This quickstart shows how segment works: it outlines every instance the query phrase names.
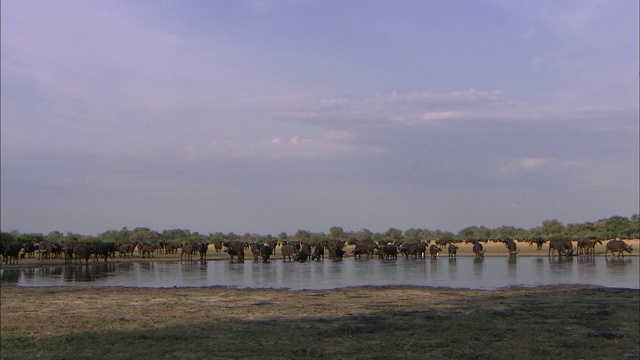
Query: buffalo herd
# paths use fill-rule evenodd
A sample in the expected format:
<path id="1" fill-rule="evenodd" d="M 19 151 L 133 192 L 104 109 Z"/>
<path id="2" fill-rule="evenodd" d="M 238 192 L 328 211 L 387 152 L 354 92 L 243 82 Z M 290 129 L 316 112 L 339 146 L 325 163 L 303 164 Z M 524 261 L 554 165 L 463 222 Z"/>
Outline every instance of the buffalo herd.
<path id="1" fill-rule="evenodd" d="M 320 261 L 326 258 L 336 261 L 342 260 L 350 248 L 350 255 L 356 260 L 365 260 L 377 258 L 383 260 L 394 260 L 399 256 L 409 259 L 427 258 L 427 252 L 434 260 L 443 249 L 447 249 L 449 258 L 456 258 L 460 243 L 449 242 L 430 244 L 430 241 L 413 240 L 395 241 L 375 241 L 367 239 L 347 242 L 338 240 L 319 242 L 280 241 L 275 240 L 268 242 L 249 242 L 238 241 L 218 242 L 213 244 L 216 252 L 227 252 L 231 262 L 243 263 L 245 259 L 245 252 L 249 252 L 254 260 L 269 263 L 278 248 L 283 261 Z M 82 242 L 70 244 L 62 244 L 54 242 L 29 243 L 25 244 L 17 242 L 9 243 L 0 242 L 0 254 L 4 259 L 4 264 L 17 264 L 19 258 L 35 258 L 39 260 L 64 259 L 65 264 L 80 263 L 88 264 L 92 257 L 94 262 L 111 259 L 132 257 L 136 251 L 143 258 L 151 258 L 158 254 L 176 254 L 179 250 L 181 261 L 194 261 L 194 256 L 201 261 L 207 261 L 208 243 L 164 243 L 154 244 L 127 242 L 118 244 L 98 241 L 88 243 Z M 596 254 L 595 247 L 604 243 L 599 239 L 593 238 L 576 240 L 564 239 L 547 239 L 539 238 L 528 240 L 530 246 L 536 246 L 538 250 L 542 250 L 544 244 L 548 244 L 548 256 L 574 256 L 581 255 L 592 256 Z M 623 257 L 625 252 L 631 254 L 634 249 L 623 240 L 608 240 L 605 245 L 605 256 Z M 479 259 L 485 257 L 486 247 L 482 244 L 488 241 L 468 240 L 463 242 L 471 245 L 474 256 Z M 518 253 L 516 239 L 502 240 L 509 255 L 513 258 Z"/>

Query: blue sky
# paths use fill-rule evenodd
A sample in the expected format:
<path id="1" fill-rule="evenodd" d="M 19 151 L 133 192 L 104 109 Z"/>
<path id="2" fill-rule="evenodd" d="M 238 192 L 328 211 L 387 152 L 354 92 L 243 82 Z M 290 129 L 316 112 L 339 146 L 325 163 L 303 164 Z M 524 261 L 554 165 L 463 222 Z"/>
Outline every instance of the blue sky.
<path id="1" fill-rule="evenodd" d="M 639 213 L 639 6 L 637 1 L 157 1 L 1 1 L 1 230 L 44 233 L 55 230 L 95 235 L 110 229 L 148 227 L 157 230 L 181 228 L 202 233 L 223 232 L 274 234 L 301 229 L 318 232 L 340 225 L 347 231 L 425 228 L 456 232 L 468 225 L 534 227 L 554 217 L 565 224 Z"/>

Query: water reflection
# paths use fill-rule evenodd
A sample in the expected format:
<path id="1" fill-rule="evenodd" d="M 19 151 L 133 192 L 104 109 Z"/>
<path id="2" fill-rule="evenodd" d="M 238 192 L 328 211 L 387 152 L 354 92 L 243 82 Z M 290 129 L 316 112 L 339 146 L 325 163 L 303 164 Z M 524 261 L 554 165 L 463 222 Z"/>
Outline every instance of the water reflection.
<path id="1" fill-rule="evenodd" d="M 328 261 L 303 263 L 275 261 L 271 263 L 247 262 L 242 264 L 219 261 L 199 262 L 94 263 L 88 266 L 72 265 L 48 266 L 37 268 L 10 268 L 0 269 L 0 283 L 12 283 L 24 286 L 51 286 L 55 285 L 86 286 L 126 286 L 149 287 L 198 286 L 217 286 L 305 289 L 327 289 L 367 285 L 399 285 L 438 286 L 459 288 L 492 289 L 508 286 L 532 286 L 554 284 L 588 284 L 639 289 L 639 262 L 637 257 L 611 258 L 589 256 L 579 257 L 521 257 L 517 259 L 513 257 L 474 258 L 424 259 L 402 259 L 386 261 L 371 260 L 365 261 L 346 260 L 341 262 Z"/>

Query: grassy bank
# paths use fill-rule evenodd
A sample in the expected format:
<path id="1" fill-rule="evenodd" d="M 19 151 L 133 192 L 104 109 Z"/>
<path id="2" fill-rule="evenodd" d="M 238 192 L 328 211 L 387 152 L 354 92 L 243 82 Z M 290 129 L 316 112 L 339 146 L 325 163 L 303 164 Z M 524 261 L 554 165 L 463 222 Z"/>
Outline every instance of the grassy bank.
<path id="1" fill-rule="evenodd" d="M 481 291 L 403 287 L 381 288 L 353 288 L 325 291 L 245 290 L 221 288 L 182 288 L 160 289 L 120 288 L 30 288 L 1 286 L 1 359 L 39 358 L 50 359 L 132 359 L 268 358 L 273 359 L 312 358 L 361 359 L 476 358 L 481 359 L 540 358 L 639 359 L 640 291 L 583 287 L 554 287 Z"/>

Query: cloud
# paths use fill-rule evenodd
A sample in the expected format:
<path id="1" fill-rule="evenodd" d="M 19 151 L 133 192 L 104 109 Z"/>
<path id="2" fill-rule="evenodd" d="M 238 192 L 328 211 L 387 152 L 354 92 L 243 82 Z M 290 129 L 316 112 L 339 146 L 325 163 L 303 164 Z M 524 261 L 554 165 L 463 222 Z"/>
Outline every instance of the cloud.
<path id="1" fill-rule="evenodd" d="M 347 131 L 329 131 L 318 137 L 307 137 L 296 135 L 286 138 L 278 136 L 253 142 L 247 141 L 243 142 L 223 140 L 210 142 L 208 147 L 197 152 L 202 153 L 209 151 L 211 156 L 223 156 L 235 158 L 269 158 L 273 159 L 296 158 L 302 158 L 311 159 L 316 158 L 349 157 L 361 155 L 367 153 L 378 153 L 384 150 L 373 147 L 365 147 L 353 141 L 355 136 Z M 189 153 L 195 153 L 190 146 Z"/>
<path id="2" fill-rule="evenodd" d="M 515 159 L 511 160 L 506 164 L 502 166 L 497 171 L 502 174 L 511 174 L 519 172 L 530 172 L 545 171 L 574 168 L 584 161 L 562 159 L 544 158 L 526 158 L 522 159 Z"/>

